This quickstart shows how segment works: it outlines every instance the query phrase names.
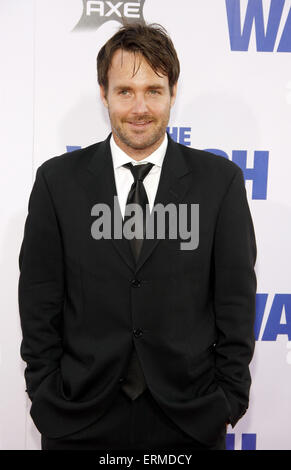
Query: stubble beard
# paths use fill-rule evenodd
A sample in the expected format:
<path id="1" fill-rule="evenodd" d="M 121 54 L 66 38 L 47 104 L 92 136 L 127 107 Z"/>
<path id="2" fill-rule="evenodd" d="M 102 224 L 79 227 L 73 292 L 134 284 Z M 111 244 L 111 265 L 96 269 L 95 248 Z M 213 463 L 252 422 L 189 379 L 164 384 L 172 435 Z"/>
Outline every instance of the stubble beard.
<path id="1" fill-rule="evenodd" d="M 151 124 L 152 128 L 150 133 L 143 136 L 141 132 L 136 134 L 136 138 L 132 137 L 125 127 L 127 124 L 125 119 L 122 120 L 121 123 L 125 123 L 124 126 L 118 122 L 114 122 L 110 114 L 110 110 L 108 107 L 108 111 L 112 129 L 123 144 L 135 150 L 142 150 L 147 148 L 153 145 L 161 139 L 165 134 L 166 130 L 169 120 L 170 112 L 170 108 L 166 116 L 157 124 L 157 120 L 149 116 L 143 116 L 135 121 L 151 120 L 154 122 Z"/>

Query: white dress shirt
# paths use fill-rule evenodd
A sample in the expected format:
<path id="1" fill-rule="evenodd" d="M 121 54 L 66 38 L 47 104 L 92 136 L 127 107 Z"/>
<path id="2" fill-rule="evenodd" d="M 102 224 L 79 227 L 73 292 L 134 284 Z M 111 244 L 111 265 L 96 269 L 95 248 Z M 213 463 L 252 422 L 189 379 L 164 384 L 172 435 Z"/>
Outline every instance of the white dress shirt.
<path id="1" fill-rule="evenodd" d="M 164 157 L 167 149 L 168 139 L 166 132 L 164 139 L 161 145 L 149 156 L 138 162 L 124 152 L 116 143 L 112 134 L 110 141 L 113 165 L 118 199 L 122 216 L 124 218 L 126 203 L 129 192 L 133 182 L 134 182 L 134 177 L 129 169 L 122 167 L 123 164 L 130 162 L 134 165 L 139 164 L 143 164 L 149 162 L 155 164 L 144 179 L 143 183 L 148 197 L 150 211 L 152 210 L 158 186 Z"/>

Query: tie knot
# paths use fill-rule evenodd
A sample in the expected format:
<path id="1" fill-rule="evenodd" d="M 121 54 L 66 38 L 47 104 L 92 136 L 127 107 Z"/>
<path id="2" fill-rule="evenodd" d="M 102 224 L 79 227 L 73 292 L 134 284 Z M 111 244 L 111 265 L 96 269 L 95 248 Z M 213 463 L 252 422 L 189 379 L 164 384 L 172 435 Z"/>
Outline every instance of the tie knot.
<path id="1" fill-rule="evenodd" d="M 135 181 L 140 180 L 138 181 L 143 181 L 146 176 L 154 165 L 153 163 L 149 163 L 133 165 L 132 163 L 127 163 L 123 165 L 123 167 L 127 168 L 131 171 Z"/>

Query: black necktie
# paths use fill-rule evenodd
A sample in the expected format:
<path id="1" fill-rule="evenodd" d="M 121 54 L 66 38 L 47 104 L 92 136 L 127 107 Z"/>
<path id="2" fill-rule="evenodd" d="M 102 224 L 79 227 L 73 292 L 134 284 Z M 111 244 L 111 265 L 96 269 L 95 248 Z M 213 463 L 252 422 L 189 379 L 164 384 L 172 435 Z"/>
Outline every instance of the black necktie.
<path id="1" fill-rule="evenodd" d="M 143 183 L 144 179 L 154 165 L 151 163 L 132 165 L 132 163 L 128 163 L 122 166 L 128 168 L 133 173 L 134 181 L 129 192 L 126 205 L 134 203 L 140 205 L 142 210 L 143 220 L 137 219 L 135 213 L 135 220 L 139 223 L 143 223 L 143 238 L 145 234 L 146 210 L 146 204 L 148 204 L 148 198 Z M 147 387 L 142 369 L 141 368 L 135 347 L 133 347 L 126 378 L 122 386 L 123 391 L 134 401 Z M 129 240 L 136 261 L 137 261 L 142 247 L 143 239 L 135 238 Z M 125 209 L 124 221 L 128 215 L 126 209 Z M 135 231 L 138 229 L 135 226 Z"/>
<path id="2" fill-rule="evenodd" d="M 126 206 L 129 204 L 136 204 L 140 206 L 142 210 L 143 216 L 142 220 L 138 219 L 139 212 L 135 213 L 135 219 L 137 222 L 137 224 L 142 224 L 143 230 L 143 238 L 145 234 L 146 216 L 146 205 L 148 204 L 148 200 L 146 192 L 144 186 L 143 181 L 146 176 L 152 168 L 153 164 L 151 163 L 132 165 L 132 163 L 128 163 L 123 165 L 123 167 L 130 169 L 134 178 L 134 181 L 129 192 L 127 199 Z M 143 239 L 139 238 L 134 238 L 130 240 L 131 247 L 136 261 L 137 261 L 142 247 Z M 125 212 L 125 221 L 129 214 L 127 212 L 127 206 Z M 135 232 L 137 229 L 135 226 Z"/>

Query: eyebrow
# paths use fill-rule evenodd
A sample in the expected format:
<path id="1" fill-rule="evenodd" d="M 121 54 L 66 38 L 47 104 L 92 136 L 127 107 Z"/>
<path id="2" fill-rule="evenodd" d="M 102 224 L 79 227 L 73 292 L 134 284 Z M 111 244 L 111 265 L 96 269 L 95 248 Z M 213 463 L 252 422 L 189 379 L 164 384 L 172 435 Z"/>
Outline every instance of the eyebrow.
<path id="1" fill-rule="evenodd" d="M 132 88 L 131 86 L 123 85 L 119 85 L 115 87 L 114 86 L 113 91 L 124 90 L 124 89 L 128 90 L 132 90 Z M 159 84 L 155 84 L 148 86 L 147 89 L 157 89 L 164 90 L 165 88 L 165 87 Z"/>

